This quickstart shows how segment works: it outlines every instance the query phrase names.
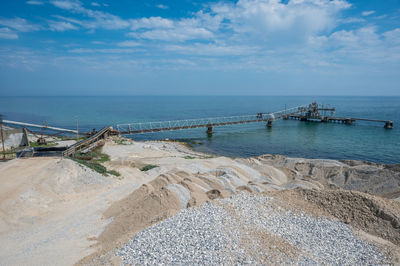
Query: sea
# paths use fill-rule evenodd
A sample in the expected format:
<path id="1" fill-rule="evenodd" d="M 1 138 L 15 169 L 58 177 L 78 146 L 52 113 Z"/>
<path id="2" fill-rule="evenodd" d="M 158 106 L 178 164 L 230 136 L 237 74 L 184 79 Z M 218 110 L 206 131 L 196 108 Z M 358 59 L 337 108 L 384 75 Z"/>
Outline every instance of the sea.
<path id="1" fill-rule="evenodd" d="M 272 128 L 267 128 L 265 123 L 258 123 L 215 127 L 213 136 L 208 136 L 205 128 L 130 135 L 133 140 L 157 140 L 166 139 L 184 141 L 188 143 L 196 150 L 208 153 L 233 157 L 247 157 L 265 154 L 279 154 L 292 157 L 331 159 L 347 159 L 369 161 L 379 163 L 395 164 L 400 163 L 400 97 L 297 96 L 149 96 L 59 97 L 4 97 L 0 96 L 0 112 L 4 119 L 74 129 L 78 126 L 80 133 L 110 125 L 114 127 L 118 124 L 154 121 L 161 121 L 243 115 L 274 112 L 313 102 L 336 108 L 336 116 L 390 120 L 394 122 L 394 129 L 384 129 L 384 124 L 359 121 L 352 125 L 330 123 L 304 122 L 293 120 L 279 120 L 274 122 Z"/>

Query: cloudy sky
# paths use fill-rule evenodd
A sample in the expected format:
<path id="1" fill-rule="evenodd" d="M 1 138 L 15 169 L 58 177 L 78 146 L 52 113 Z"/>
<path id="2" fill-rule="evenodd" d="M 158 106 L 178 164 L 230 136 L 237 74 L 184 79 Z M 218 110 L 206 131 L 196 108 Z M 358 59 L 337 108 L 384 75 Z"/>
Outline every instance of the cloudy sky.
<path id="1" fill-rule="evenodd" d="M 0 2 L 0 95 L 400 95 L 400 0 L 250 0 L 228 1 L 179 1 L 103 0 L 88 1 L 70 0 L 9 0 Z"/>

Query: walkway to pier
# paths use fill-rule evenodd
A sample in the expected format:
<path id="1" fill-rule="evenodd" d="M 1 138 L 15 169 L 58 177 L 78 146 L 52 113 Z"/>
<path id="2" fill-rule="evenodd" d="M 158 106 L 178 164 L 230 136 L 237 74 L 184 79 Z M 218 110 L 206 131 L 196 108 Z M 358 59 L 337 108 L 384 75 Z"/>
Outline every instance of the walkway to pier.
<path id="1" fill-rule="evenodd" d="M 309 111 L 310 107 L 309 105 L 304 105 L 272 113 L 260 113 L 248 115 L 224 117 L 206 118 L 198 119 L 176 120 L 171 121 L 149 122 L 122 124 L 117 124 L 117 131 L 121 134 L 133 134 L 155 132 L 186 129 L 196 128 L 207 127 L 207 133 L 211 134 L 213 127 L 218 126 L 263 122 L 267 122 L 267 126 L 271 126 L 273 121 L 284 117 L 301 113 L 305 113 Z"/>

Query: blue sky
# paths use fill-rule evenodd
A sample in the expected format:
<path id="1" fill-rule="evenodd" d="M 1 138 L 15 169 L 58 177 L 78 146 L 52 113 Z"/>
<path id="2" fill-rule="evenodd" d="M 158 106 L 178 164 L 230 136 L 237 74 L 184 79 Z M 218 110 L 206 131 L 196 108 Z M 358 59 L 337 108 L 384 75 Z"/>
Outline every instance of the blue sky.
<path id="1" fill-rule="evenodd" d="M 81 1 L 77 0 L 5 0 L 0 3 L 0 84 L 1 95 L 400 95 L 400 0 L 347 0 L 250 0 L 228 1 L 165 1 L 109 0 Z"/>

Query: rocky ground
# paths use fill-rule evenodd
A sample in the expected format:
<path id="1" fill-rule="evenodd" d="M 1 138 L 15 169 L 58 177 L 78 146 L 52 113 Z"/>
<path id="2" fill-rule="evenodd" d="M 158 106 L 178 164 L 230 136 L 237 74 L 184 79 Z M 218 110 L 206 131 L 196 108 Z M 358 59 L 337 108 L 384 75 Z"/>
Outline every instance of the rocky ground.
<path id="1" fill-rule="evenodd" d="M 376 246 L 359 238 L 350 226 L 341 222 L 325 218 L 315 217 L 300 211 L 281 208 L 275 205 L 275 199 L 266 195 L 242 193 L 231 197 L 206 203 L 197 208 L 190 208 L 180 212 L 168 219 L 138 233 L 134 238 L 116 252 L 121 257 L 124 264 L 145 265 L 181 265 L 252 264 L 298 264 L 302 265 L 319 264 L 336 264 L 340 265 L 379 264 L 387 263 L 387 255 Z"/>
<path id="2" fill-rule="evenodd" d="M 268 263 L 325 264 L 329 263 L 352 264 L 368 264 L 399 263 L 400 229 L 400 205 L 399 201 L 400 175 L 399 167 L 353 161 L 313 160 L 272 155 L 248 158 L 215 157 L 193 151 L 176 142 L 136 142 L 120 139 L 108 140 L 102 151 L 112 159 L 103 165 L 120 173 L 121 177 L 103 176 L 68 159 L 48 158 L 19 159 L 0 164 L 0 181 L 4 184 L 0 189 L 0 242 L 4 248 L 0 253 L 1 261 L 7 264 L 22 264 L 28 262 L 39 264 L 100 264 L 159 264 L 225 264 L 240 263 L 263 264 Z"/>

